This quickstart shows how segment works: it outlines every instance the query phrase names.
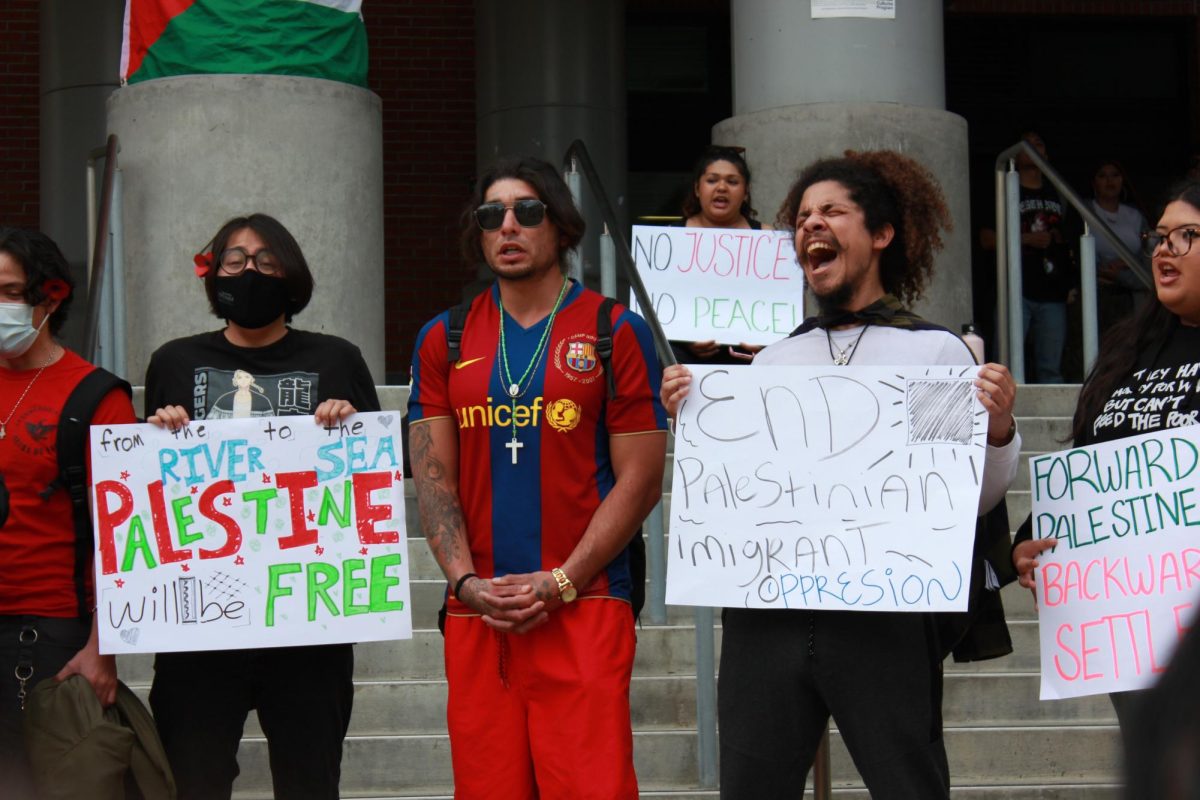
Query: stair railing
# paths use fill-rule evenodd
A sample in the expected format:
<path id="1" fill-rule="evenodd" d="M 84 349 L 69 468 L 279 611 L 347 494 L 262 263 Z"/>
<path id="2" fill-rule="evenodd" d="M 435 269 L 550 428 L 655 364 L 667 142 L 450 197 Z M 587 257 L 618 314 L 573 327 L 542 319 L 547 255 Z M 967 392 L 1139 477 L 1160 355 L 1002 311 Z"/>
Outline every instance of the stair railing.
<path id="1" fill-rule="evenodd" d="M 119 141 L 117 135 L 109 135 L 105 147 L 93 150 L 88 159 L 86 177 L 89 250 L 90 254 L 87 309 L 84 326 L 83 356 L 90 362 L 123 376 L 126 372 L 124 280 L 123 261 L 122 177 L 118 164 Z M 96 191 L 96 166 L 99 159 L 105 161 L 98 209 Z"/>
<path id="2" fill-rule="evenodd" d="M 662 364 L 677 364 L 666 336 L 653 310 L 653 305 L 636 268 L 628 242 L 585 144 L 576 139 L 566 151 L 563 161 L 566 181 L 578 204 L 580 197 L 580 175 L 587 180 L 604 222 L 606 236 L 601 238 L 601 287 L 607 295 L 614 296 L 616 292 L 616 266 L 620 268 L 649 324 Z M 713 789 L 717 784 L 716 699 L 714 618 L 713 608 L 698 606 L 695 610 L 697 721 L 699 786 Z M 650 583 L 647 609 L 652 624 L 666 623 L 665 583 L 666 568 L 663 512 L 661 500 L 646 520 L 647 564 Z M 580 277 L 583 271 L 577 261 L 569 267 Z"/>
<path id="3" fill-rule="evenodd" d="M 1112 230 L 1029 143 L 1023 140 L 998 154 L 995 163 L 996 229 L 996 280 L 997 284 L 999 360 L 1008 365 L 1017 383 L 1025 383 L 1024 332 L 1019 200 L 1020 188 L 1015 159 L 1020 152 L 1029 157 L 1064 200 L 1072 206 L 1085 222 L 1080 239 L 1080 295 L 1083 335 L 1084 374 L 1090 371 L 1098 352 L 1097 287 L 1094 230 L 1105 238 L 1139 281 L 1152 291 L 1154 286 L 1152 278 L 1144 263 L 1128 248 Z"/>

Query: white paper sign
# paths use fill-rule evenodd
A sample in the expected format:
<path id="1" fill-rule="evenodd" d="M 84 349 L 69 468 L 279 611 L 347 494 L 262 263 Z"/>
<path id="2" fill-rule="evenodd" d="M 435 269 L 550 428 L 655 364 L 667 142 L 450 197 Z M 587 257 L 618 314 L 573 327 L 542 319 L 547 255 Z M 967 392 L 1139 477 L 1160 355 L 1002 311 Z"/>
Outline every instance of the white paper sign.
<path id="1" fill-rule="evenodd" d="M 670 516 L 667 601 L 678 605 L 887 611 L 964 611 L 967 606 L 975 523 L 985 454 L 987 417 L 972 388 L 977 367 L 746 367 L 693 368 L 692 388 L 678 416 Z"/>
<path id="2" fill-rule="evenodd" d="M 1121 439 L 1108 443 L 1040 456 L 1030 460 L 1034 539 L 1057 537 L 1058 545 L 1038 557 L 1037 585 L 1041 647 L 1041 699 L 1055 699 L 1142 688 L 1150 684 L 1164 670 L 1182 634 L 1191 623 L 1200 582 L 1200 426 L 1191 426 Z"/>
<path id="3" fill-rule="evenodd" d="M 895 0 L 811 0 L 811 18 L 816 19 L 841 18 L 860 18 L 895 19 Z"/>
<path id="4" fill-rule="evenodd" d="M 95 426 L 91 430 L 97 609 L 101 652 L 110 653 L 156 652 L 282 646 L 411 638 L 411 625 L 399 413 L 358 413 L 337 426 L 318 426 L 309 415 L 194 422 L 174 434 L 148 424 Z"/>
<path id="5" fill-rule="evenodd" d="M 683 341 L 716 341 L 728 344 L 768 344 L 784 338 L 803 321 L 803 272 L 796 260 L 791 232 L 728 229 L 633 226 L 633 258 L 661 324 L 669 339 Z M 637 313 L 644 313 L 633 296 L 630 304 Z"/>

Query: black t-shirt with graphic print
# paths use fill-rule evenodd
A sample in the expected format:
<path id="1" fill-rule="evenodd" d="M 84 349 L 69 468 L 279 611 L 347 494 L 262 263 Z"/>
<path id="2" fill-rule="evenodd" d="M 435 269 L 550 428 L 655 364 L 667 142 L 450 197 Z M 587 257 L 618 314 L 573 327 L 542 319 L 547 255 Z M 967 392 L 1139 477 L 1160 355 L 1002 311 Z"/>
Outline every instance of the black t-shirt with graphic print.
<path id="1" fill-rule="evenodd" d="M 1095 444 L 1170 428 L 1182 427 L 1200 422 L 1200 328 L 1177 324 L 1166 344 L 1140 356 L 1132 373 L 1113 390 L 1100 413 L 1092 419 L 1075 444 L 1079 446 Z"/>
<path id="2" fill-rule="evenodd" d="M 231 344 L 220 330 L 177 339 L 160 347 L 151 357 L 145 381 L 145 407 L 147 415 L 167 405 L 183 405 L 191 419 L 222 419 L 261 416 L 311 415 L 322 401 L 329 399 L 347 399 L 358 411 L 380 411 L 375 385 L 358 347 L 338 337 L 290 328 L 282 339 L 265 347 L 247 348 Z"/>

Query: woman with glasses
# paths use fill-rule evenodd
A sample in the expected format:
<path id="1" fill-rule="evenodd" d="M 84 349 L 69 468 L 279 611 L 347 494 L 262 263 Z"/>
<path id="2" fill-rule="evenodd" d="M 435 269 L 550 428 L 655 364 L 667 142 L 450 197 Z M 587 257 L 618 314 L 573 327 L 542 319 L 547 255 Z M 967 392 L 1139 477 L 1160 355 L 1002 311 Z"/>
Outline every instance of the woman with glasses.
<path id="1" fill-rule="evenodd" d="M 739 151 L 732 147 L 710 146 L 696 162 L 693 169 L 691 190 L 685 197 L 682 207 L 685 227 L 762 230 L 772 229 L 757 220 L 751 204 L 749 167 Z M 696 342 L 671 341 L 677 359 L 682 362 L 711 364 L 722 363 L 746 363 L 762 346 L 741 345 L 738 350 L 723 347 L 714 340 Z"/>
<path id="2" fill-rule="evenodd" d="M 314 288 L 314 278 L 295 238 L 279 221 L 261 213 L 229 220 L 213 237 L 210 254 L 197 255 L 197 272 L 203 279 L 212 313 L 226 322 L 224 328 L 171 341 L 153 353 L 145 379 L 145 409 L 154 411 L 147 421 L 176 431 L 191 420 L 268 416 L 309 415 L 316 424 L 333 424 L 356 412 L 380 410 L 374 382 L 357 346 L 338 337 L 291 328 L 287 323 L 307 306 Z M 352 706 L 353 649 L 351 644 L 157 654 L 150 703 L 178 785 L 179 798 L 229 798 L 238 770 L 236 755 L 247 713 L 254 707 L 267 740 L 275 797 L 337 798 L 342 750 Z"/>
<path id="3" fill-rule="evenodd" d="M 1193 385 L 1183 388 L 1173 378 L 1177 375 L 1200 375 L 1200 248 L 1194 244 L 1200 236 L 1200 181 L 1186 181 L 1174 189 L 1154 231 L 1144 234 L 1145 252 L 1151 259 L 1155 291 L 1142 308 L 1111 329 L 1103 342 L 1096 362 L 1082 387 L 1074 417 L 1072 433 L 1075 446 L 1091 445 L 1171 427 L 1180 427 L 1200 422 L 1200 394 Z M 1052 538 L 1033 540 L 1031 519 L 1026 519 L 1016 535 L 1012 556 L 1021 584 L 1032 589 L 1039 555 L 1057 542 Z M 1148 398 L 1146 406 L 1170 410 L 1154 416 L 1105 412 L 1111 399 L 1121 397 Z M 1123 730 L 1128 723 L 1130 692 L 1111 695 Z M 1147 382 L 1145 370 L 1163 370 L 1172 380 Z"/>

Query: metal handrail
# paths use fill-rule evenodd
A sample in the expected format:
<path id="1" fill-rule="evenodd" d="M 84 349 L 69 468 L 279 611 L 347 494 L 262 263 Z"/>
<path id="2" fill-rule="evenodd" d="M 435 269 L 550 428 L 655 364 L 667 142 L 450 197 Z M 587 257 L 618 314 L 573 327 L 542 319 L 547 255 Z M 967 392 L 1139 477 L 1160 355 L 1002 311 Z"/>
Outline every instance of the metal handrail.
<path id="1" fill-rule="evenodd" d="M 577 139 L 572 142 L 565 153 L 563 163 L 565 172 L 573 172 L 578 166 L 586 178 L 596 200 L 608 233 L 613 237 L 618 264 L 643 310 L 653 309 L 651 299 L 638 273 L 632 257 L 630 244 L 618 222 L 615 212 L 583 141 Z M 677 364 L 664 331 L 653 313 L 642 314 L 650 326 L 662 362 L 668 365 Z"/>
<path id="2" fill-rule="evenodd" d="M 634 263 L 631 248 L 584 143 L 576 139 L 568 148 L 563 159 L 564 172 L 571 176 L 581 170 L 596 200 L 608 234 L 612 239 L 617 262 L 635 297 L 651 330 L 661 361 L 668 365 L 677 363 L 665 333 L 653 311 L 653 305 Z M 714 788 L 717 784 L 716 692 L 714 614 L 712 608 L 699 607 L 695 608 L 698 781 L 701 788 Z M 661 509 L 657 506 L 647 520 L 648 566 L 651 577 L 651 594 L 649 606 L 652 621 L 658 624 L 665 622 L 665 548 Z"/>
<path id="3" fill-rule="evenodd" d="M 95 362 L 97 353 L 103 284 L 109 240 L 110 222 L 112 207 L 114 173 L 117 165 L 118 137 L 114 134 L 109 134 L 104 152 L 105 164 L 102 186 L 100 213 L 96 221 L 95 236 L 92 245 L 91 273 L 89 278 L 87 315 L 85 321 L 83 355 L 88 362 Z"/>
<path id="4" fill-rule="evenodd" d="M 996 250 L 999 356 L 1001 361 L 1008 364 L 1018 382 L 1024 382 L 1024 335 L 1021 308 L 1021 250 L 1017 197 L 1019 193 L 1013 160 L 1020 152 L 1028 156 L 1063 199 L 1079 213 L 1085 224 L 1081 245 L 1081 255 L 1090 251 L 1091 257 L 1081 261 L 1082 294 L 1081 299 L 1084 309 L 1084 344 L 1085 372 L 1094 360 L 1097 349 L 1094 246 L 1090 242 L 1092 231 L 1098 231 L 1109 243 L 1138 280 L 1149 289 L 1153 289 L 1153 279 L 1143 263 L 1037 151 L 1027 142 L 1023 140 L 999 153 L 995 162 L 996 186 Z"/>

